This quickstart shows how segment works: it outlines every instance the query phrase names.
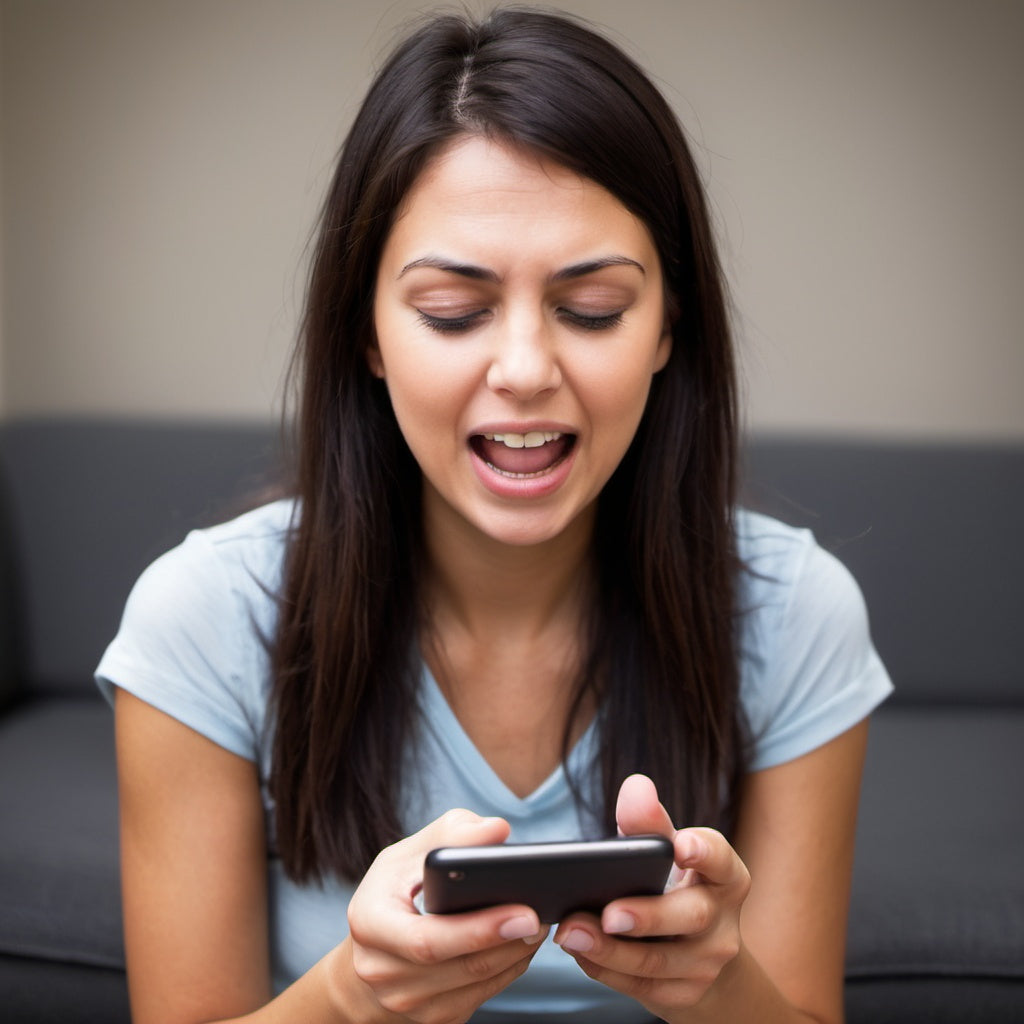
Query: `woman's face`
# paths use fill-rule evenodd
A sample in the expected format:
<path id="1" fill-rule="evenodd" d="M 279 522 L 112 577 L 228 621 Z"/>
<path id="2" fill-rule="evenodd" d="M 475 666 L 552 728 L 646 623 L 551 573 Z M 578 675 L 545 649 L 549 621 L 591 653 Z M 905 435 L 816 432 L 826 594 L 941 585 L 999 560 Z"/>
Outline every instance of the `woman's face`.
<path id="1" fill-rule="evenodd" d="M 370 368 L 386 382 L 398 424 L 424 475 L 426 522 L 458 521 L 506 544 L 527 545 L 553 540 L 574 523 L 589 523 L 595 501 L 631 442 L 645 406 L 653 374 L 664 366 L 671 348 L 659 258 L 646 226 L 599 185 L 528 151 L 470 136 L 453 142 L 430 163 L 407 195 L 385 246 L 377 277 L 374 309 L 376 342 L 369 354 Z"/>

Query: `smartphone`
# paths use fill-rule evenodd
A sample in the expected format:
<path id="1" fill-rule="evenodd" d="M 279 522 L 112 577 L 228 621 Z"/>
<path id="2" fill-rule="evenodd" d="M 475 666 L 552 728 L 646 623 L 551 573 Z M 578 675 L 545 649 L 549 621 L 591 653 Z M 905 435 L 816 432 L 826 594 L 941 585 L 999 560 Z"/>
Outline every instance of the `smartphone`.
<path id="1" fill-rule="evenodd" d="M 455 913 L 510 903 L 526 904 L 534 908 L 542 924 L 555 924 L 574 911 L 583 910 L 599 914 L 606 904 L 619 897 L 657 895 L 664 891 L 673 862 L 673 844 L 662 835 L 643 835 L 591 841 L 572 841 L 441 848 L 431 851 L 425 859 L 422 904 L 426 913 Z"/>

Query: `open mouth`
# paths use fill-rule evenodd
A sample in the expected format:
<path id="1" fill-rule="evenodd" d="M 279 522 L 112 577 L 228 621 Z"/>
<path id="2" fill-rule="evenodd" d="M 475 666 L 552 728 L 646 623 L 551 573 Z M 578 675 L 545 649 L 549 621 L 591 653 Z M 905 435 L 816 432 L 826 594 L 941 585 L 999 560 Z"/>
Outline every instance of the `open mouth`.
<path id="1" fill-rule="evenodd" d="M 576 441 L 576 435 L 555 431 L 533 431 L 525 433 L 476 434 L 471 437 L 470 445 L 475 454 L 495 472 L 512 478 L 525 479 L 540 476 L 551 471 L 569 455 Z"/>

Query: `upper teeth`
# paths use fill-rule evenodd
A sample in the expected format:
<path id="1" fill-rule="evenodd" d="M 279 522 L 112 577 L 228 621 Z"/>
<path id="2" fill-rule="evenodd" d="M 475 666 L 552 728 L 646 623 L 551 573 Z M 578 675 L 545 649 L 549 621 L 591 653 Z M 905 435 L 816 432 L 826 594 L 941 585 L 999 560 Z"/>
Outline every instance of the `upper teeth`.
<path id="1" fill-rule="evenodd" d="M 528 448 L 541 447 L 544 443 L 557 440 L 562 436 L 560 432 L 538 431 L 532 431 L 525 433 L 513 433 L 495 434 L 487 433 L 483 435 L 487 440 L 491 440 L 501 443 L 510 448 Z"/>

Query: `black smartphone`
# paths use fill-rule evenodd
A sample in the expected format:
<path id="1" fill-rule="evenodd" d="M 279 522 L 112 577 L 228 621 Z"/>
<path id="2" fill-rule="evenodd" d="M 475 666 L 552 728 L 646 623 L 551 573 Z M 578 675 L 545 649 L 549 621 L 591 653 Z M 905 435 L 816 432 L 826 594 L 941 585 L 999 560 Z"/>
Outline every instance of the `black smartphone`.
<path id="1" fill-rule="evenodd" d="M 673 844 L 662 835 L 642 835 L 590 841 L 572 841 L 441 848 L 431 851 L 425 859 L 422 904 L 426 913 L 455 913 L 508 903 L 529 904 L 544 924 L 555 924 L 573 911 L 584 910 L 599 914 L 606 904 L 621 897 L 655 895 L 663 893 L 673 862 Z"/>

